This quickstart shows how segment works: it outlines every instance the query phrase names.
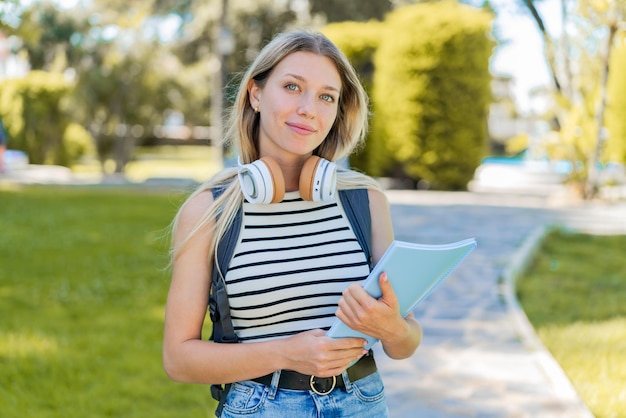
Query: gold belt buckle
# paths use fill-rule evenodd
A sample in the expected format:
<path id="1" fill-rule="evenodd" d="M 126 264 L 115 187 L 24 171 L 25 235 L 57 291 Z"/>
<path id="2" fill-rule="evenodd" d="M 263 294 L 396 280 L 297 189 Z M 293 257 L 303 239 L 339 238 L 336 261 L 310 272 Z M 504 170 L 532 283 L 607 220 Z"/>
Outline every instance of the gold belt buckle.
<path id="1" fill-rule="evenodd" d="M 315 386 L 315 376 L 311 375 L 310 380 L 310 387 L 313 392 L 319 395 L 327 395 L 333 391 L 336 385 L 337 380 L 336 376 L 332 376 L 332 383 L 331 388 L 327 391 L 323 392 L 318 390 Z"/>

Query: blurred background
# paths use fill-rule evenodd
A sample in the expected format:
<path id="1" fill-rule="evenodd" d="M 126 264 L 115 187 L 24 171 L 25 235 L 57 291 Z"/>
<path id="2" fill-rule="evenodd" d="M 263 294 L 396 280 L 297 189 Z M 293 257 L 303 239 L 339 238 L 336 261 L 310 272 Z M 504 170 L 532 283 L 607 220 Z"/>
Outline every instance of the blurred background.
<path id="1" fill-rule="evenodd" d="M 457 1 L 350 0 L 335 2 L 316 0 L 221 0 L 199 1 L 148 0 L 140 2 L 92 0 L 0 1 L 0 115 L 8 141 L 2 160 L 4 175 L 37 180 L 142 182 L 151 179 L 181 178 L 201 182 L 234 159 L 234 152 L 220 143 L 224 115 L 230 104 L 240 74 L 272 36 L 281 31 L 305 27 L 322 31 L 341 47 L 357 69 L 372 99 L 371 130 L 366 144 L 348 163 L 378 178 L 391 188 L 488 191 L 509 190 L 548 192 L 565 185 L 582 197 L 624 197 L 626 143 L 626 48 L 624 41 L 625 0 Z"/>
<path id="2" fill-rule="evenodd" d="M 459 206 L 459 195 L 489 202 L 491 197 L 536 200 L 542 208 L 557 193 L 579 201 L 581 207 L 622 207 L 626 199 L 626 0 L 469 0 L 465 1 L 353 0 L 125 0 L 0 0 L 0 417 L 208 417 L 215 407 L 206 387 L 171 383 L 160 366 L 164 306 L 168 285 L 168 226 L 189 189 L 235 161 L 236 151 L 221 143 L 223 124 L 241 73 L 276 32 L 306 27 L 322 31 L 340 47 L 355 66 L 370 97 L 371 123 L 366 145 L 345 162 L 379 179 L 387 188 L 420 190 L 410 195 L 433 202 L 454 201 L 451 211 L 413 207 L 403 215 L 420 217 L 413 230 L 421 239 L 459 234 L 458 222 L 490 236 L 481 247 L 498 251 L 478 259 L 480 277 L 487 270 L 499 271 L 505 263 L 501 233 L 513 234 L 506 245 L 518 245 L 527 218 L 538 224 L 546 219 L 534 206 L 525 212 L 502 212 L 500 220 L 489 210 Z M 539 276 L 535 305 L 558 316 L 572 312 L 573 331 L 554 320 L 557 345 L 575 352 L 564 364 L 583 367 L 579 385 L 598 417 L 624 416 L 624 299 L 623 240 L 603 241 L 566 234 L 545 251 L 544 268 L 556 276 L 557 286 Z M 579 212 L 585 222 L 599 220 L 612 232 L 623 231 L 623 214 Z M 570 310 L 546 302 L 548 295 L 570 300 Z M 486 392 L 455 385 L 481 402 Z M 549 249 L 572 249 L 571 259 L 562 259 Z M 589 328 L 582 329 L 577 316 L 590 313 Z M 492 396 L 505 404 L 522 397 Z M 565 276 L 573 278 L 571 287 L 558 287 Z M 562 200 L 564 210 L 577 207 L 569 200 Z M 589 287 L 582 286 L 581 272 L 588 276 Z M 578 352 L 588 355 L 588 362 L 579 361 Z M 210 335 L 210 321 L 206 321 L 204 336 Z M 48 184 L 75 185 L 88 187 L 55 187 Z M 447 191 L 456 193 L 426 193 L 421 190 Z M 535 404 L 534 384 L 530 403 Z"/>

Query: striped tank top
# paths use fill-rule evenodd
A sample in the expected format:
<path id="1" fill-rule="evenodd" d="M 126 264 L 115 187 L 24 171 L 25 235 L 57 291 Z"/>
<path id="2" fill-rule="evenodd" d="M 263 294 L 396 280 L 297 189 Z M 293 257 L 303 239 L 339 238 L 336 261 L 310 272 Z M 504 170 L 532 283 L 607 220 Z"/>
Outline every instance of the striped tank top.
<path id="1" fill-rule="evenodd" d="M 302 200 L 298 191 L 286 193 L 283 202 L 270 205 L 243 203 L 242 228 L 225 279 L 234 328 L 242 343 L 282 338 L 304 331 L 319 328 L 327 330 L 332 324 L 342 291 L 352 283 L 363 281 L 369 273 L 368 263 L 344 212 L 339 199 L 333 202 L 312 202 Z"/>

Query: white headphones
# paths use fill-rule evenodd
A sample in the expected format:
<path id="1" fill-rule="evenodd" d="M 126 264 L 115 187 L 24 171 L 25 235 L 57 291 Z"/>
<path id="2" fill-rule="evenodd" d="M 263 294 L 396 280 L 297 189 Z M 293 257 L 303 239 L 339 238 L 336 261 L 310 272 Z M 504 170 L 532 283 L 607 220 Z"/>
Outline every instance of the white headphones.
<path id="1" fill-rule="evenodd" d="M 245 198 L 251 203 L 261 203 L 265 204 L 282 202 L 285 192 L 284 178 L 278 163 L 269 157 L 264 157 L 250 164 L 240 165 L 238 172 L 239 181 Z M 304 200 L 313 201 L 333 201 L 336 190 L 336 164 L 317 156 L 312 156 L 307 159 L 300 173 L 299 188 L 301 196 Z"/>

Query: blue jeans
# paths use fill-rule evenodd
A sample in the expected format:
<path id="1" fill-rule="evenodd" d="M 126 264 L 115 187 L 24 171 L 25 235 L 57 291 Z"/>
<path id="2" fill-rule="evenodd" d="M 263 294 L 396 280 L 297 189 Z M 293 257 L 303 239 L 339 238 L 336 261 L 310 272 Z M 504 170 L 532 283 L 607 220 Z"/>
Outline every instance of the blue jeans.
<path id="1" fill-rule="evenodd" d="M 271 387 L 252 381 L 234 382 L 227 396 L 222 413 L 220 418 L 233 418 L 242 417 L 253 418 L 257 417 L 270 418 L 381 418 L 389 417 L 385 397 L 383 383 L 378 371 L 355 382 L 350 382 L 347 373 L 343 373 L 345 389 L 335 388 L 329 395 L 319 395 L 311 391 L 281 389 L 277 387 L 279 372 L 275 372 Z"/>

